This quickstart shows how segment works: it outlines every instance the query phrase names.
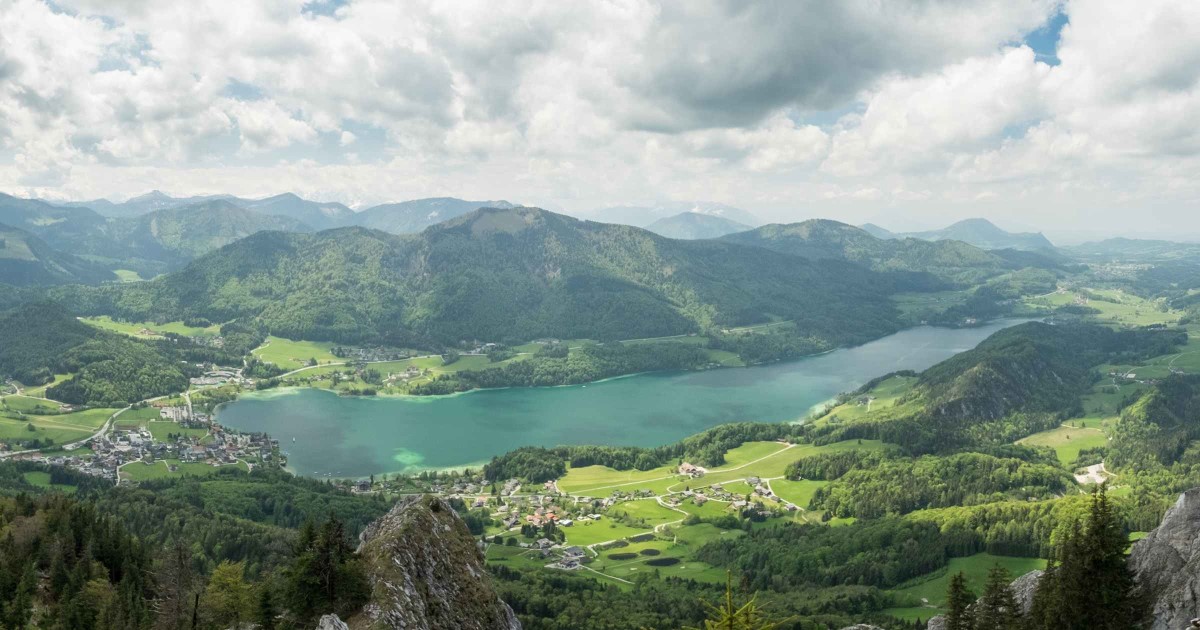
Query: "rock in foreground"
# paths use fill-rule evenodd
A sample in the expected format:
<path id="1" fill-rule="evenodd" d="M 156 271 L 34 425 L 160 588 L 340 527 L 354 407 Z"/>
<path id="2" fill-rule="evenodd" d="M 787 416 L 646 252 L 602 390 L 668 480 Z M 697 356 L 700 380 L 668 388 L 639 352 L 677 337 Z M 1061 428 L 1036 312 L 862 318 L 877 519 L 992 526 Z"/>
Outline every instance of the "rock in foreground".
<path id="1" fill-rule="evenodd" d="M 521 626 L 511 609 L 499 598 L 485 569 L 483 556 L 466 526 L 449 505 L 439 498 L 426 496 L 402 499 L 390 512 L 373 523 L 362 533 L 358 550 L 364 561 L 371 587 L 370 601 L 360 614 L 349 620 L 349 627 L 356 629 L 438 630 L 448 628 L 468 630 L 519 630 Z"/>

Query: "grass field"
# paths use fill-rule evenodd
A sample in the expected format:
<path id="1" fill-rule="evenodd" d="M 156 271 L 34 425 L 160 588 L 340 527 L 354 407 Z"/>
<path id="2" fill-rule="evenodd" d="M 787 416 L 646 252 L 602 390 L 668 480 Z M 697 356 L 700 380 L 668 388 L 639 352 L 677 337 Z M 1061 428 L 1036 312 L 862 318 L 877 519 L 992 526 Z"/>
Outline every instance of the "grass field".
<path id="1" fill-rule="evenodd" d="M 606 541 L 622 539 L 650 532 L 648 528 L 637 528 L 622 524 L 607 518 L 597 521 L 585 521 L 576 523 L 570 527 L 560 528 L 565 533 L 567 542 L 572 545 L 586 546 Z"/>
<path id="2" fill-rule="evenodd" d="M 207 430 L 202 428 L 188 428 L 182 427 L 177 423 L 170 421 L 152 421 L 145 424 L 155 440 L 166 442 L 168 434 L 178 434 L 196 437 L 203 437 L 207 434 Z"/>
<path id="3" fill-rule="evenodd" d="M 162 337 L 164 333 L 171 333 L 186 336 L 217 336 L 220 331 L 220 325 L 216 324 L 206 327 L 195 327 L 187 326 L 180 322 L 171 322 L 159 324 L 151 322 L 126 322 L 116 321 L 107 316 L 80 318 L 80 321 L 95 327 L 144 339 Z"/>
<path id="4" fill-rule="evenodd" d="M 770 481 L 771 490 L 778 496 L 802 508 L 807 508 L 817 489 L 827 485 L 827 481 L 804 480 L 792 481 L 784 479 Z"/>
<path id="5" fill-rule="evenodd" d="M 113 272 L 119 282 L 133 282 L 142 281 L 143 279 L 137 271 L 122 269 L 113 270 Z"/>
<path id="6" fill-rule="evenodd" d="M 67 493 L 73 493 L 77 490 L 76 486 L 65 484 L 55 484 L 51 483 L 51 476 L 49 472 L 35 471 L 29 471 L 22 474 L 25 481 L 31 485 L 43 488 L 55 489 Z"/>
<path id="7" fill-rule="evenodd" d="M 834 422 L 852 422 L 866 418 L 883 419 L 897 417 L 919 410 L 920 406 L 917 401 L 910 401 L 897 406 L 899 399 L 910 391 L 917 381 L 917 377 L 894 376 L 878 384 L 863 396 L 854 396 L 850 401 L 835 407 L 815 421 L 818 426 Z M 874 399 L 865 404 L 859 404 L 859 400 L 865 397 Z"/>
<path id="8" fill-rule="evenodd" d="M 46 390 L 67 380 L 73 376 L 73 374 L 55 374 L 53 379 L 51 382 L 36 386 L 23 388 L 23 393 L 30 396 L 40 397 L 45 396 Z"/>
<path id="9" fill-rule="evenodd" d="M 641 499 L 623 502 L 610 509 L 607 515 L 610 519 L 617 519 L 623 515 L 632 520 L 643 523 L 649 527 L 653 527 L 671 522 L 682 520 L 686 515 L 658 504 L 654 499 Z"/>
<path id="10" fill-rule="evenodd" d="M 902 601 L 907 599 L 909 604 L 908 608 L 921 606 L 923 598 L 934 606 L 942 606 L 945 602 L 946 591 L 951 577 L 960 572 L 964 574 L 969 589 L 976 593 L 980 593 L 990 570 L 998 564 L 1008 570 L 1014 578 L 1033 570 L 1045 568 L 1045 560 L 1037 558 L 1007 557 L 982 553 L 967 557 L 951 559 L 947 567 L 890 591 Z"/>
<path id="11" fill-rule="evenodd" d="M 1095 428 L 1080 428 L 1063 426 L 1029 436 L 1018 441 L 1018 444 L 1034 446 L 1049 446 L 1056 451 L 1059 461 L 1065 466 L 1070 466 L 1078 457 L 1080 451 L 1084 449 L 1105 446 L 1107 442 L 1107 436 L 1102 430 Z"/>
<path id="12" fill-rule="evenodd" d="M 1162 304 L 1144 299 L 1118 290 L 1085 289 L 1086 292 L 1101 299 L 1084 299 L 1081 292 L 1069 291 L 1028 299 L 1024 302 L 1030 306 L 1052 309 L 1062 306 L 1074 304 L 1079 299 L 1088 307 L 1096 309 L 1100 312 L 1086 317 L 1096 321 L 1125 326 L 1144 326 L 1156 324 L 1173 324 L 1178 322 L 1182 312 L 1168 309 Z"/>
<path id="13" fill-rule="evenodd" d="M 0 409 L 29 414 L 43 415 L 59 413 L 58 412 L 60 406 L 57 402 L 44 399 L 20 395 L 11 395 L 0 398 Z"/>
<path id="14" fill-rule="evenodd" d="M 609 575 L 627 580 L 631 580 L 640 574 L 657 572 L 661 578 L 677 577 L 709 582 L 719 582 L 725 579 L 725 571 L 704 563 L 687 559 L 697 545 L 689 544 L 679 544 L 671 540 L 657 539 L 644 542 L 632 543 L 628 546 L 606 551 L 587 565 L 591 569 Z M 662 566 L 656 566 L 650 562 L 658 563 Z"/>
<path id="15" fill-rule="evenodd" d="M 246 471 L 246 465 L 242 462 L 219 467 L 197 462 L 182 462 L 178 460 L 168 459 L 151 463 L 135 462 L 123 466 L 120 470 L 120 475 L 123 480 L 140 481 L 167 478 L 176 478 L 186 476 L 204 476 L 214 474 L 217 470 L 235 466 Z M 178 470 L 174 471 L 169 470 L 168 465 L 178 466 Z"/>
<path id="16" fill-rule="evenodd" d="M 261 360 L 285 369 L 295 369 L 308 365 L 309 359 L 314 359 L 319 363 L 339 362 L 343 360 L 333 355 L 330 351 L 336 344 L 329 342 L 299 341 L 272 336 L 268 336 L 266 342 L 260 347 L 253 350 L 252 354 Z"/>

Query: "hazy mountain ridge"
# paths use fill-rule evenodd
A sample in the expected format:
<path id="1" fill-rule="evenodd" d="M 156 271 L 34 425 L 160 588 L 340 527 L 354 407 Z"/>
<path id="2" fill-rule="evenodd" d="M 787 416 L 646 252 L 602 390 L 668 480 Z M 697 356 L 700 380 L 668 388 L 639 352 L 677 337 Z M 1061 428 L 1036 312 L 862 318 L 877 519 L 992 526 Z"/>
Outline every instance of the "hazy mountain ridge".
<path id="1" fill-rule="evenodd" d="M 615 206 L 593 210 L 583 215 L 587 219 L 603 222 L 645 227 L 658 220 L 684 213 L 692 213 L 720 218 L 751 226 L 760 225 L 760 220 L 750 212 L 725 204 L 713 202 L 669 202 L 647 206 Z"/>
<path id="2" fill-rule="evenodd" d="M 895 271 L 928 273 L 948 281 L 971 284 L 1015 266 L 993 253 L 959 241 L 941 241 L 933 242 L 910 238 L 894 239 L 880 239 L 857 227 L 831 220 L 813 219 L 791 224 L 772 224 L 751 230 L 724 236 L 722 240 L 761 247 L 814 260 L 827 259 L 845 260 L 865 265 L 877 271 Z"/>
<path id="3" fill-rule="evenodd" d="M 518 207 L 505 200 L 483 201 L 470 201 L 448 197 L 413 200 L 372 206 L 358 213 L 348 219 L 349 224 L 380 230 L 396 234 L 403 234 L 419 232 L 435 224 L 455 218 L 484 207 L 491 207 L 504 209 Z"/>
<path id="4" fill-rule="evenodd" d="M 689 211 L 657 220 L 646 226 L 647 230 L 669 238 L 692 240 L 718 238 L 725 235 L 753 229 L 748 225 L 718 216 L 697 213 Z"/>
<path id="5" fill-rule="evenodd" d="M 893 232 L 872 223 L 865 224 L 859 227 L 880 239 L 913 238 L 930 241 L 956 240 L 971 244 L 982 249 L 1012 249 L 1036 251 L 1055 251 L 1055 246 L 1041 233 L 1021 233 L 1009 232 L 1000 228 L 988 220 L 981 218 L 972 218 L 959 221 L 941 229 L 911 232 Z"/>

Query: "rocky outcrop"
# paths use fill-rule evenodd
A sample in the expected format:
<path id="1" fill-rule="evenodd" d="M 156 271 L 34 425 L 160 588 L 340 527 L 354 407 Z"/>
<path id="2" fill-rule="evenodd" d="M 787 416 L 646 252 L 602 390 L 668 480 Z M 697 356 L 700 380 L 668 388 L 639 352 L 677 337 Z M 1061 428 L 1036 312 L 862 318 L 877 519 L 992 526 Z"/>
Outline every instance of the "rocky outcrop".
<path id="1" fill-rule="evenodd" d="M 316 630 L 349 630 L 349 626 L 344 622 L 335 614 L 328 614 L 321 617 L 318 623 Z"/>
<path id="2" fill-rule="evenodd" d="M 414 496 L 400 501 L 390 512 L 373 523 L 362 533 L 358 550 L 365 563 L 371 590 L 370 600 L 361 613 L 347 621 L 353 630 L 370 629 L 439 630 L 447 627 L 468 630 L 519 630 L 521 626 L 511 609 L 499 598 L 485 569 L 483 556 L 466 526 L 449 505 L 439 498 Z"/>
<path id="3" fill-rule="evenodd" d="M 1037 587 L 1044 572 L 1040 570 L 1034 570 L 1019 577 L 1011 583 L 1009 587 L 1013 592 L 1015 598 L 1023 614 L 1028 614 L 1032 606 Z M 945 616 L 939 615 L 930 619 L 927 624 L 927 630 L 945 630 L 946 626 Z"/>
<path id="4" fill-rule="evenodd" d="M 843 630 L 884 630 L 876 626 L 865 624 L 858 624 L 840 629 Z"/>
<path id="5" fill-rule="evenodd" d="M 1200 616 L 1200 487 L 1184 493 L 1166 513 L 1160 525 L 1145 538 L 1135 544 L 1129 558 L 1130 566 L 1137 576 L 1140 584 L 1148 589 L 1154 601 L 1152 630 L 1183 630 L 1191 627 L 1191 620 Z"/>

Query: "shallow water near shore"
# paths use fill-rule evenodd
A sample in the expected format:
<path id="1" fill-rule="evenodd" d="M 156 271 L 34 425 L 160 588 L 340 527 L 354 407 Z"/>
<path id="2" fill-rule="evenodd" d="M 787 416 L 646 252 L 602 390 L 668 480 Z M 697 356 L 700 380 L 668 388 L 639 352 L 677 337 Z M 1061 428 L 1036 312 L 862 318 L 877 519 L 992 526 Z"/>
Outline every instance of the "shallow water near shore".
<path id="1" fill-rule="evenodd" d="M 249 394 L 220 408 L 217 417 L 222 424 L 243 431 L 264 431 L 278 439 L 295 474 L 317 477 L 352 477 L 476 465 L 504 452 L 526 445 L 592 444 L 654 446 L 669 443 L 722 423 L 745 421 L 780 422 L 806 419 L 812 408 L 875 377 L 901 369 L 921 370 L 974 346 L 995 331 L 1027 320 L 1001 320 L 977 328 L 953 329 L 922 326 L 900 332 L 863 345 L 796 360 L 760 366 L 691 372 L 650 373 L 576 386 L 485 390 L 447 397 L 345 397 L 318 389 L 290 389 Z"/>

